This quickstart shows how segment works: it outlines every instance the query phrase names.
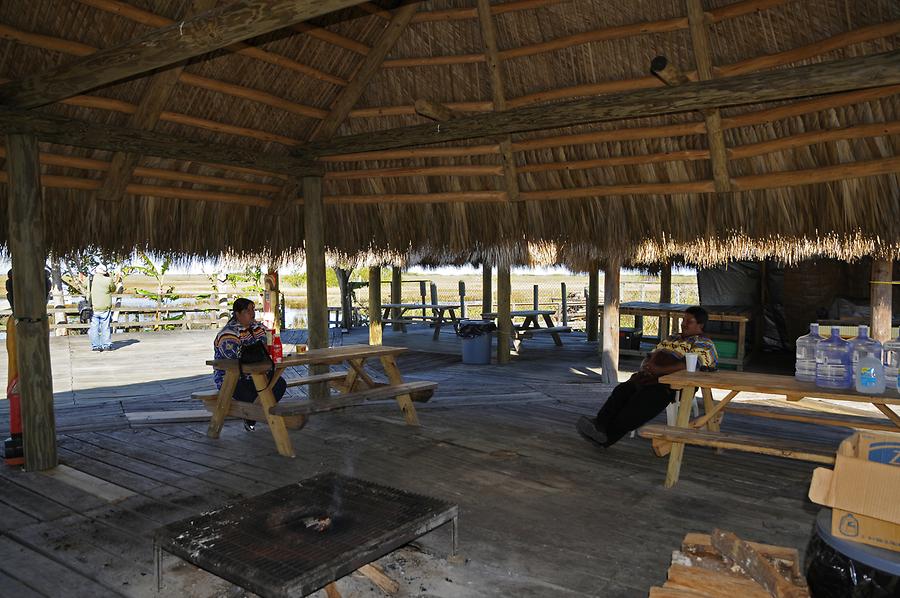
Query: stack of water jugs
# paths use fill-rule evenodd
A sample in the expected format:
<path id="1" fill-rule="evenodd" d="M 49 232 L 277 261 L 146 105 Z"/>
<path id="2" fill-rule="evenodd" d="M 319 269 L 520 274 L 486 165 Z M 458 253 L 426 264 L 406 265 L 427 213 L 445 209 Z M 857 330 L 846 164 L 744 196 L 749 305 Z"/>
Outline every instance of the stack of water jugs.
<path id="1" fill-rule="evenodd" d="M 855 388 L 859 392 L 869 394 L 882 394 L 886 387 L 898 390 L 898 367 L 900 363 L 900 336 L 884 345 L 869 336 L 868 326 L 859 326 L 857 338 L 847 342 L 841 338 L 838 327 L 832 327 L 831 336 L 827 338 L 820 336 L 818 324 L 811 324 L 809 334 L 799 338 L 796 344 L 796 379 L 805 382 L 815 382 L 816 386 L 832 389 L 846 389 Z"/>

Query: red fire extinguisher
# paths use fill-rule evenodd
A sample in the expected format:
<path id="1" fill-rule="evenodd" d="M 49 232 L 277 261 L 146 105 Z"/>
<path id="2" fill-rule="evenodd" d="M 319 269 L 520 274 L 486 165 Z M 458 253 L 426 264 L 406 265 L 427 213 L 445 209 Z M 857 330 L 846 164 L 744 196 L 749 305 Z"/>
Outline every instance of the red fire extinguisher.
<path id="1" fill-rule="evenodd" d="M 12 315 L 7 322 L 8 381 L 7 388 L 7 397 L 10 407 L 10 437 L 4 441 L 4 460 L 7 465 L 24 465 L 24 454 L 22 438 L 21 403 L 19 392 L 19 383 L 16 350 L 15 323 Z"/>

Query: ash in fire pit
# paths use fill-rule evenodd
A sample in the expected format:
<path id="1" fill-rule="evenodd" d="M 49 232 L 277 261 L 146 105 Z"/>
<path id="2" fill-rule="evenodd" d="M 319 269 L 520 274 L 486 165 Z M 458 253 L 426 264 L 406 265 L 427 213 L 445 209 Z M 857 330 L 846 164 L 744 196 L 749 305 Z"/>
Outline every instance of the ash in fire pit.
<path id="1" fill-rule="evenodd" d="M 307 529 L 312 529 L 319 532 L 323 532 L 329 529 L 332 523 L 332 518 L 327 515 L 321 515 L 319 516 L 306 517 L 301 520 Z"/>
<path id="2" fill-rule="evenodd" d="M 456 548 L 458 506 L 451 503 L 336 474 L 324 474 L 163 527 L 156 533 L 157 558 L 164 550 L 264 597 L 303 596 L 370 563 L 447 522 L 452 522 L 451 535 L 454 555 Z"/>

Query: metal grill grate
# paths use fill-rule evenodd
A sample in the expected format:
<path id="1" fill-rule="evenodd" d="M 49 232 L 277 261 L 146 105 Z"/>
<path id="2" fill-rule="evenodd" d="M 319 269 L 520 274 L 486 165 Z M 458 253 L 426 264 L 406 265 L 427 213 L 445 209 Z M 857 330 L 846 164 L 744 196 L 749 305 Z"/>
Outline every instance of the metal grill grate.
<path id="1" fill-rule="evenodd" d="M 457 517 L 458 506 L 444 501 L 332 473 L 327 473 L 160 528 L 155 535 L 157 547 L 262 596 L 303 596 L 339 578 Z M 313 523 L 325 517 L 330 518 L 330 527 L 319 532 Z"/>

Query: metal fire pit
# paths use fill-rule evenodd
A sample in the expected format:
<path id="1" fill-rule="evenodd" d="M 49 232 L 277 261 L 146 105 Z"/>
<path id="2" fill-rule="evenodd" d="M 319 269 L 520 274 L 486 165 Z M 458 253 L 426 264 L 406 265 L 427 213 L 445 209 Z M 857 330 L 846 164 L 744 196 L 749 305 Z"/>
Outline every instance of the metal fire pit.
<path id="1" fill-rule="evenodd" d="M 263 597 L 304 596 L 387 554 L 443 524 L 451 522 L 452 552 L 456 554 L 458 506 L 448 502 L 332 473 L 326 473 L 168 525 L 157 530 L 154 540 L 158 586 L 161 586 L 161 562 L 163 550 Z"/>

